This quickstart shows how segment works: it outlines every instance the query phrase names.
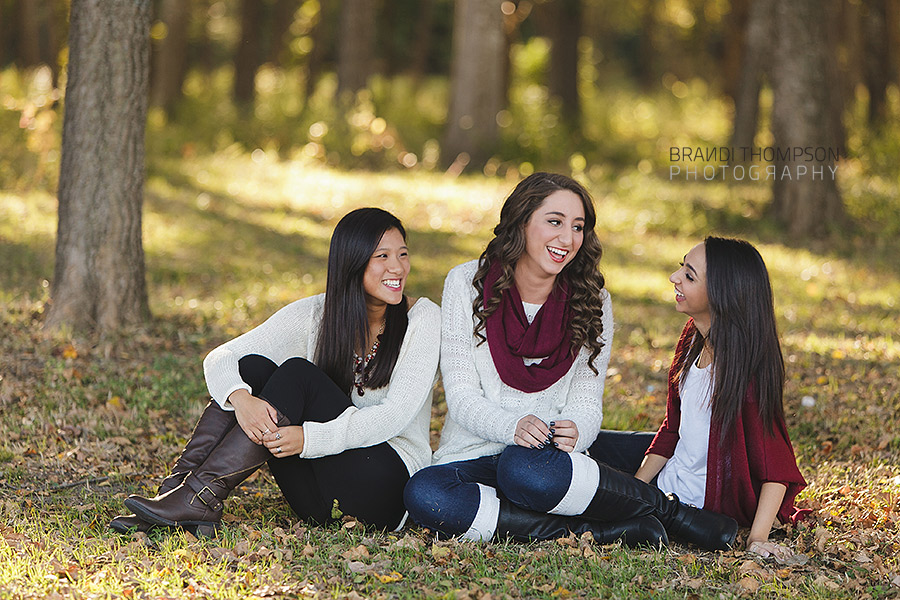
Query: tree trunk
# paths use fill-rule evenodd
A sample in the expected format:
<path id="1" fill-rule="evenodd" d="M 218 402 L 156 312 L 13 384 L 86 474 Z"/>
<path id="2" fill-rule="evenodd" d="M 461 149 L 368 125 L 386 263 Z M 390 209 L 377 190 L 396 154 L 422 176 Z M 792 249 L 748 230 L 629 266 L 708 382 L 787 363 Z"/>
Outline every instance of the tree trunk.
<path id="1" fill-rule="evenodd" d="M 723 92 L 736 101 L 740 88 L 740 77 L 743 60 L 744 49 L 746 45 L 747 32 L 749 17 L 750 0 L 731 0 L 730 11 L 726 16 L 724 22 L 724 31 L 721 64 L 723 80 Z"/>
<path id="2" fill-rule="evenodd" d="M 150 0 L 72 0 L 69 39 L 69 58 L 58 196 L 59 212 L 55 266 L 50 305 L 46 323 L 49 328 L 69 327 L 75 330 L 95 329 L 106 334 L 124 326 L 138 323 L 149 317 L 141 228 L 144 172 L 144 138 L 148 99 Z"/>
<path id="3" fill-rule="evenodd" d="M 580 103 L 578 91 L 578 44 L 581 34 L 582 12 L 581 0 L 555 0 L 547 5 L 552 15 L 549 20 L 551 44 L 548 84 L 550 94 L 561 101 L 563 119 L 572 126 L 577 126 L 580 119 Z"/>
<path id="4" fill-rule="evenodd" d="M 184 0 L 163 0 L 160 10 L 160 19 L 166 26 L 166 37 L 159 42 L 154 58 L 155 62 L 152 70 L 151 95 L 151 105 L 161 107 L 170 114 L 174 105 L 181 96 L 186 67 L 186 58 L 188 43 L 188 28 L 190 17 L 190 3 Z"/>
<path id="5" fill-rule="evenodd" d="M 434 14 L 434 0 L 420 0 L 419 13 L 416 20 L 413 47 L 413 53 L 410 71 L 414 79 L 418 80 L 422 79 L 427 70 L 432 38 L 432 29 Z"/>
<path id="6" fill-rule="evenodd" d="M 274 20 L 272 28 L 273 37 L 268 54 L 268 62 L 280 67 L 284 65 L 285 48 L 287 44 L 287 39 L 288 33 L 293 22 L 295 13 L 298 7 L 298 0 L 276 0 L 274 8 Z"/>
<path id="7" fill-rule="evenodd" d="M 829 76 L 824 12 L 821 3 L 816 0 L 794 0 L 790 2 L 778 2 L 775 11 L 775 41 L 774 54 L 779 59 L 772 67 L 773 101 L 772 128 L 778 153 L 774 162 L 776 176 L 773 183 L 773 210 L 776 217 L 794 235 L 822 235 L 834 224 L 843 218 L 843 207 L 832 170 L 837 168 L 829 155 L 837 149 L 836 140 L 842 138 L 841 132 L 834 130 L 829 94 L 834 85 Z M 824 160 L 811 160 L 805 156 L 796 157 L 794 150 L 808 148 L 826 150 Z M 791 156 L 782 156 L 787 151 Z"/>
<path id="8" fill-rule="evenodd" d="M 745 154 L 738 149 L 753 147 L 757 129 L 760 89 L 766 65 L 771 62 L 771 46 L 774 29 L 773 14 L 775 7 L 775 0 L 752 0 L 749 8 L 737 88 L 734 100 L 735 110 L 732 145 L 736 150 L 736 160 Z"/>
<path id="9" fill-rule="evenodd" d="M 499 139 L 499 133 L 496 116 L 504 106 L 505 91 L 503 84 L 504 52 L 506 48 L 500 0 L 456 0 L 453 33 L 450 100 L 442 155 L 445 163 L 455 163 L 464 167 L 469 161 L 479 166 L 490 157 Z"/>
<path id="10" fill-rule="evenodd" d="M 375 32 L 377 13 L 376 0 L 342 0 L 340 23 L 337 72 L 338 76 L 338 93 L 355 92 L 366 87 L 368 79 L 371 74 L 375 48 Z"/>
<path id="11" fill-rule="evenodd" d="M 891 64 L 889 50 L 889 36 L 887 28 L 888 9 L 886 0 L 864 0 L 861 6 L 863 13 L 863 32 L 864 48 L 863 73 L 869 97 L 869 112 L 868 116 L 870 125 L 885 122 L 887 109 L 886 104 L 886 93 L 891 74 Z"/>
<path id="12" fill-rule="evenodd" d="M 243 108 L 252 105 L 255 95 L 255 76 L 261 61 L 261 37 L 260 33 L 263 6 L 261 0 L 241 0 L 241 37 L 234 60 L 234 82 L 233 93 L 235 102 Z"/>

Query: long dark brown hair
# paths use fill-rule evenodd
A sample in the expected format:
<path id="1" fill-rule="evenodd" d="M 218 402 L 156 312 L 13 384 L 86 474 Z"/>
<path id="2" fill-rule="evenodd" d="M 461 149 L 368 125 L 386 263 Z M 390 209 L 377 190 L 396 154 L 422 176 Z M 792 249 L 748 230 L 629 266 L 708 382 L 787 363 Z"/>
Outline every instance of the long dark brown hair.
<path id="1" fill-rule="evenodd" d="M 710 309 L 711 323 L 707 338 L 713 352 L 712 420 L 719 425 L 723 441 L 733 429 L 750 385 L 755 385 L 759 400 L 760 419 L 769 433 L 773 432 L 776 419 L 783 417 L 782 399 L 785 370 L 776 324 L 772 289 L 766 265 L 755 247 L 743 240 L 709 236 L 705 239 L 707 295 Z M 696 329 L 688 351 L 676 359 L 676 376 L 683 382 L 691 365 L 698 357 L 706 341 Z"/>
<path id="2" fill-rule="evenodd" d="M 384 234 L 391 229 L 397 229 L 405 241 L 406 233 L 399 219 L 390 213 L 378 208 L 362 208 L 350 212 L 341 219 L 335 228 L 331 239 L 328 260 L 325 302 L 314 362 L 325 373 L 343 390 L 350 391 L 353 384 L 353 353 L 359 347 L 365 352 L 369 332 L 363 277 L 369 261 Z M 366 387 L 375 389 L 388 385 L 408 324 L 408 300 L 405 295 L 399 304 L 386 306 L 385 327 Z"/>
<path id="3" fill-rule="evenodd" d="M 574 258 L 558 275 L 568 286 L 573 352 L 582 346 L 587 346 L 591 352 L 589 364 L 594 374 L 599 373 L 592 363 L 603 347 L 602 296 L 605 280 L 599 269 L 602 247 L 595 231 L 596 215 L 590 194 L 580 183 L 564 175 L 538 172 L 522 180 L 508 197 L 501 208 L 500 221 L 494 229 L 494 237 L 481 255 L 473 284 L 478 293 L 473 303 L 473 309 L 476 320 L 473 334 L 480 339 L 479 345 L 487 339 L 483 333 L 486 320 L 499 306 L 502 292 L 514 284 L 515 267 L 526 248 L 525 228 L 533 214 L 549 195 L 559 190 L 570 190 L 581 199 L 585 215 L 582 245 Z M 500 264 L 501 272 L 491 291 L 491 298 L 485 307 L 483 303 L 484 280 L 493 262 Z"/>

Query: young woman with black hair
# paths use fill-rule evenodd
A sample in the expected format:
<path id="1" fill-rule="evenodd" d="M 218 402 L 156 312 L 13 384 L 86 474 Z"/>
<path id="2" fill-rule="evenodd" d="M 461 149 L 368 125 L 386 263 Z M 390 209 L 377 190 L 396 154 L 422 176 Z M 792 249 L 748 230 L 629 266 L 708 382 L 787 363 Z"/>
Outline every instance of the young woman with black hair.
<path id="1" fill-rule="evenodd" d="M 396 529 L 406 518 L 401 495 L 409 476 L 430 463 L 429 430 L 432 388 L 435 383 L 440 341 L 440 309 L 426 298 L 410 299 L 403 294 L 410 267 L 404 227 L 396 217 L 378 208 L 363 208 L 348 213 L 335 228 L 330 244 L 326 292 L 288 304 L 259 326 L 213 350 L 204 361 L 205 378 L 212 398 L 177 464 L 154 499 L 131 495 L 124 503 L 136 514 L 114 519 L 110 526 L 121 532 L 158 526 L 183 527 L 210 536 L 220 523 L 224 498 L 265 461 L 293 510 L 301 519 L 329 522 L 335 501 L 341 511 L 379 528 Z"/>
<path id="2" fill-rule="evenodd" d="M 669 277 L 675 288 L 676 310 L 690 317 L 682 332 L 669 373 L 666 417 L 657 433 L 602 431 L 590 450 L 592 456 L 699 507 L 727 515 L 750 529 L 746 548 L 762 555 L 788 556 L 792 551 L 767 539 L 775 519 L 794 522 L 805 513 L 794 508 L 794 497 L 806 485 L 797 465 L 784 420 L 782 401 L 784 366 L 776 328 L 771 285 L 764 261 L 754 246 L 742 240 L 709 237 L 686 255 L 680 267 Z"/>
<path id="3" fill-rule="evenodd" d="M 618 483 L 618 476 L 600 477 L 597 464 L 584 453 L 600 431 L 604 383 L 613 333 L 611 302 L 598 266 L 603 251 L 594 229 L 596 217 L 590 195 L 579 183 L 563 175 L 536 173 L 521 181 L 504 203 L 494 237 L 479 259 L 456 267 L 447 275 L 442 301 L 442 335 L 441 366 L 448 411 L 434 465 L 415 474 L 403 495 L 413 520 L 444 535 L 487 541 L 495 536 L 519 539 L 545 539 L 568 535 L 569 531 L 589 532 L 603 544 L 620 538 L 628 545 L 668 543 L 667 529 L 702 541 L 721 526 L 721 517 L 688 507 L 628 475 L 650 499 L 630 499 L 623 493 L 613 502 L 631 507 L 629 516 L 608 518 L 605 493 Z"/>

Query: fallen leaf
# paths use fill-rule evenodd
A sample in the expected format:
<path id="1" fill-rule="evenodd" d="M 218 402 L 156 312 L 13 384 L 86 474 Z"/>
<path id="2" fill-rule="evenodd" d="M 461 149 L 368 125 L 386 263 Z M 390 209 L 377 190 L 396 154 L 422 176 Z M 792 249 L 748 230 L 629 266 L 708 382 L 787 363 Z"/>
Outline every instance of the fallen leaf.
<path id="1" fill-rule="evenodd" d="M 738 584 L 743 590 L 752 594 L 756 593 L 760 586 L 760 582 L 754 578 L 750 577 L 744 577 L 739 580 Z"/>
<path id="2" fill-rule="evenodd" d="M 391 583 L 403 580 L 403 575 L 395 571 L 394 571 L 389 574 L 377 574 L 377 577 L 381 583 Z"/>

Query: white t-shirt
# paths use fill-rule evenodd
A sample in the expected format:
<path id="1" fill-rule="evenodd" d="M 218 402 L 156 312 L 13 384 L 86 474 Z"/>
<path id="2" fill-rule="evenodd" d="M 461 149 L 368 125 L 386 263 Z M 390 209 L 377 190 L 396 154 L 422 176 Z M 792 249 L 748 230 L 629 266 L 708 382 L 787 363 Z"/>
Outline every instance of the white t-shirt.
<path id="1" fill-rule="evenodd" d="M 657 485 L 663 492 L 676 494 L 682 502 L 702 508 L 705 500 L 710 424 L 712 387 L 711 366 L 701 369 L 693 363 L 680 391 L 681 405 L 679 436 L 673 455 L 658 474 Z"/>
<path id="2" fill-rule="evenodd" d="M 542 304 L 528 303 L 523 301 L 522 303 L 525 314 L 529 324 L 533 323 L 535 317 L 543 305 Z M 546 357 L 534 358 L 527 358 L 527 357 L 522 359 L 526 366 L 528 366 L 539 363 Z"/>

